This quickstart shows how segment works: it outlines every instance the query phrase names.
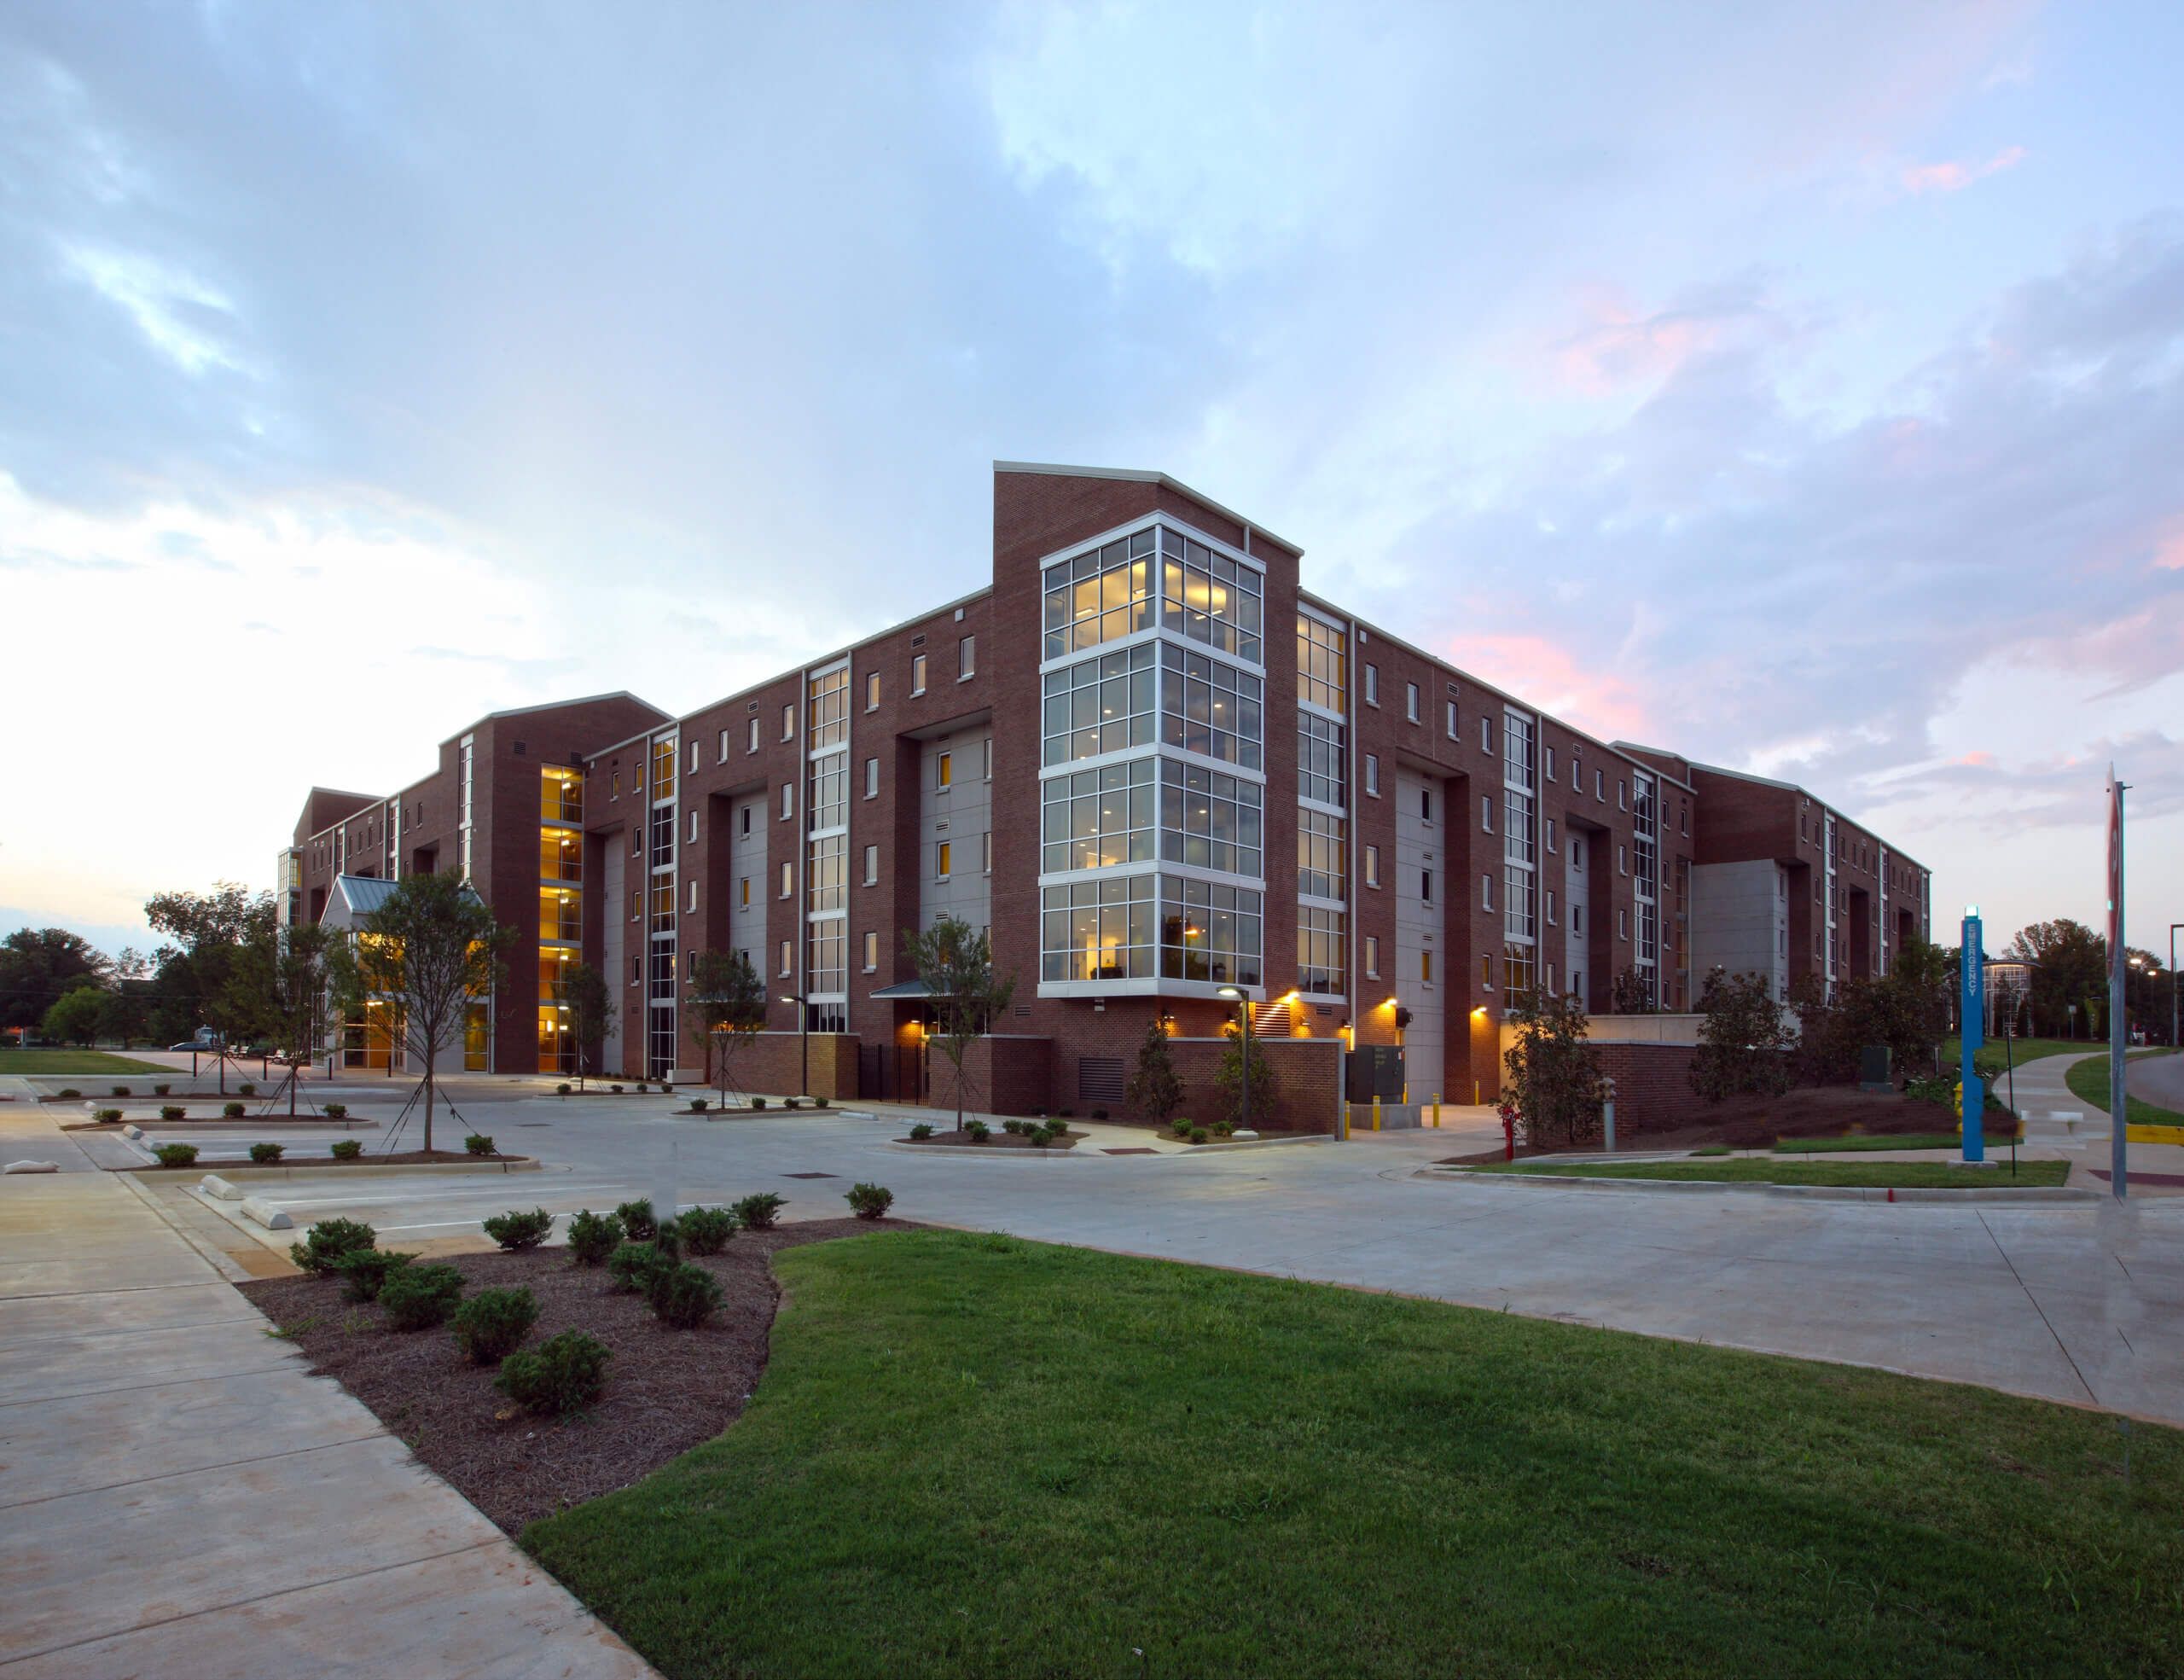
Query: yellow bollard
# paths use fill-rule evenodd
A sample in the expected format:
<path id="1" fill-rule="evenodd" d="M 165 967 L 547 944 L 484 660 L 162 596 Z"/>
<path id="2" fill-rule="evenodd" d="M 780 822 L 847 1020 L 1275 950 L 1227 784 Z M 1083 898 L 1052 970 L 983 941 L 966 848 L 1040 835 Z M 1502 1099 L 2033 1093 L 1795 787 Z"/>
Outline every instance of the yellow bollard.
<path id="1" fill-rule="evenodd" d="M 1375 1132 L 1381 1131 L 1381 1107 L 1380 1097 L 1376 1092 L 1373 1099 L 1372 1108 L 1372 1130 Z"/>
<path id="2" fill-rule="evenodd" d="M 1433 1096 L 1432 1125 L 1437 1129 L 1441 1125 L 1441 1097 L 1439 1093 L 1436 1092 Z"/>
<path id="3" fill-rule="evenodd" d="M 1474 1102 L 1473 1106 L 1478 1106 L 1480 1100 L 1480 1091 L 1479 1082 L 1475 1079 L 1474 1084 Z"/>
<path id="4" fill-rule="evenodd" d="M 1345 1141 L 1349 1138 L 1352 1127 L 1352 1103 L 1346 1100 L 1342 1106 L 1341 1126 L 1340 1139 Z"/>

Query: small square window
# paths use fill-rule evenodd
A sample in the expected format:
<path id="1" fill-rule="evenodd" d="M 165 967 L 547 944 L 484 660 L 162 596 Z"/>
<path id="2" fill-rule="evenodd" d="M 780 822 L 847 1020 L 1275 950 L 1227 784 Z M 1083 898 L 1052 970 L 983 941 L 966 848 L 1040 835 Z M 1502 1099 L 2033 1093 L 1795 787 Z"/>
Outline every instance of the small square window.
<path id="1" fill-rule="evenodd" d="M 739 878 L 739 894 L 738 900 L 739 907 L 746 908 L 750 905 L 752 898 L 751 889 L 751 878 L 746 875 Z"/>
<path id="2" fill-rule="evenodd" d="M 1481 819 L 1482 831 L 1488 834 L 1494 833 L 1494 802 L 1490 793 L 1481 796 Z"/>
<path id="3" fill-rule="evenodd" d="M 991 875 L 993 865 L 993 849 L 991 831 L 982 834 L 982 873 Z"/>
<path id="4" fill-rule="evenodd" d="M 1556 819 L 1549 817 L 1545 820 L 1545 843 L 1547 852 L 1551 855 L 1555 854 L 1558 848 Z"/>
<path id="5" fill-rule="evenodd" d="M 1491 722 L 1488 717 L 1482 715 L 1480 718 L 1480 749 L 1490 756 L 1493 751 Z"/>
<path id="6" fill-rule="evenodd" d="M 759 723 L 756 715 L 746 719 L 746 754 L 758 753 L 759 747 Z"/>
<path id="7" fill-rule="evenodd" d="M 938 843 L 936 863 L 936 879 L 944 881 L 950 878 L 952 857 L 952 842 L 944 840 Z"/>
<path id="8" fill-rule="evenodd" d="M 959 681 L 967 680 L 976 673 L 976 636 L 967 636 L 959 639 Z"/>
<path id="9" fill-rule="evenodd" d="M 1367 704 L 1375 706 L 1379 705 L 1377 666 L 1368 663 L 1364 666 L 1364 698 Z"/>
<path id="10" fill-rule="evenodd" d="M 1433 952 L 1429 950 L 1422 950 L 1420 954 L 1420 979 L 1422 983 L 1430 985 L 1433 980 Z"/>
<path id="11" fill-rule="evenodd" d="M 868 844 L 863 847 L 863 881 L 866 886 L 876 885 L 879 878 L 879 849 L 877 846 Z"/>
<path id="12" fill-rule="evenodd" d="M 784 859 L 779 865 L 778 878 L 778 898 L 786 900 L 792 897 L 793 889 L 793 877 L 792 863 Z"/>
<path id="13" fill-rule="evenodd" d="M 863 937 L 863 969 L 867 974 L 876 972 L 878 965 L 878 935 L 876 931 L 867 931 Z"/>
<path id="14" fill-rule="evenodd" d="M 1380 762 L 1376 755 L 1367 754 L 1365 758 L 1365 790 L 1368 795 L 1376 797 L 1380 796 Z"/>
<path id="15" fill-rule="evenodd" d="M 1377 937 L 1368 935 L 1364 941 L 1364 962 L 1367 978 L 1380 979 L 1379 953 L 1379 940 Z"/>
<path id="16" fill-rule="evenodd" d="M 687 840 L 688 843 L 695 843 L 698 839 L 699 812 L 694 808 L 688 813 Z"/>
<path id="17" fill-rule="evenodd" d="M 694 879 L 686 882 L 686 895 L 685 913 L 693 913 L 697 910 L 698 890 L 698 883 Z"/>
<path id="18" fill-rule="evenodd" d="M 785 979 L 791 976 L 793 965 L 793 940 L 782 939 L 779 945 L 779 976 Z"/>
<path id="19" fill-rule="evenodd" d="M 952 753 L 944 751 L 936 755 L 936 787 L 938 790 L 945 791 L 952 786 Z"/>
<path id="20" fill-rule="evenodd" d="M 1364 849 L 1364 873 L 1365 883 L 1368 887 L 1378 888 L 1380 884 L 1380 852 L 1377 845 L 1367 845 Z"/>
<path id="21" fill-rule="evenodd" d="M 787 742 L 794 738 L 795 728 L 795 708 L 793 703 L 781 707 L 781 740 Z"/>
<path id="22" fill-rule="evenodd" d="M 880 701 L 880 676 L 876 671 L 867 674 L 865 681 L 865 711 L 869 712 L 877 710 Z"/>
<path id="23" fill-rule="evenodd" d="M 1493 887 L 1493 875 L 1490 872 L 1482 874 L 1481 879 L 1482 886 L 1481 909 L 1490 912 L 1494 908 Z"/>
<path id="24" fill-rule="evenodd" d="M 868 799 L 876 797 L 879 788 L 879 776 L 880 761 L 877 757 L 871 757 L 865 759 L 863 797 Z"/>
<path id="25" fill-rule="evenodd" d="M 989 782 L 992 779 L 993 769 L 993 737 L 988 736 L 981 741 L 982 764 L 982 779 Z"/>
<path id="26" fill-rule="evenodd" d="M 1426 869 L 1421 872 L 1420 899 L 1423 904 L 1430 905 L 1433 900 L 1434 872 Z"/>
<path id="27" fill-rule="evenodd" d="M 1458 702 L 1453 699 L 1445 702 L 1444 728 L 1446 737 L 1451 741 L 1458 740 L 1460 722 Z"/>
<path id="28" fill-rule="evenodd" d="M 1408 721 L 1415 724 L 1420 722 L 1420 697 L 1419 686 L 1414 683 L 1406 683 L 1406 714 Z"/>
<path id="29" fill-rule="evenodd" d="M 926 684 L 926 656 L 921 653 L 913 656 L 911 662 L 911 675 L 910 693 L 914 695 L 921 695 L 925 692 Z"/>

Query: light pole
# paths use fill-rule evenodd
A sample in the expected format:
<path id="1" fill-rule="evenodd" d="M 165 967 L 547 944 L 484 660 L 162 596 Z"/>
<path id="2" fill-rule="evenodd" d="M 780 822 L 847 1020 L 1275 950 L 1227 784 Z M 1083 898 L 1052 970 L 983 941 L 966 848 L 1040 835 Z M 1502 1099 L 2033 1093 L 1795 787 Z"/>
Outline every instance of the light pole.
<path id="1" fill-rule="evenodd" d="M 780 1001 L 798 1007 L 799 1016 L 801 1063 L 800 1083 L 800 1096 L 809 1096 L 809 1060 L 808 1052 L 809 1033 L 809 1015 L 808 1004 L 804 997 L 781 995 Z"/>
<path id="2" fill-rule="evenodd" d="M 1250 1131 L 1250 1099 L 1252 1072 L 1248 999 L 1242 988 L 1234 985 L 1223 985 L 1218 988 L 1217 996 L 1235 1001 L 1238 1005 L 1241 1051 L 1240 1069 L 1240 1100 L 1239 1131 Z"/>
<path id="3" fill-rule="evenodd" d="M 2171 959 L 2169 968 L 2172 993 L 2172 1048 L 2184 1043 L 2184 1038 L 2180 1038 L 2179 985 L 2180 980 L 2177 970 L 2177 933 L 2184 927 L 2184 923 L 2170 924 Z"/>

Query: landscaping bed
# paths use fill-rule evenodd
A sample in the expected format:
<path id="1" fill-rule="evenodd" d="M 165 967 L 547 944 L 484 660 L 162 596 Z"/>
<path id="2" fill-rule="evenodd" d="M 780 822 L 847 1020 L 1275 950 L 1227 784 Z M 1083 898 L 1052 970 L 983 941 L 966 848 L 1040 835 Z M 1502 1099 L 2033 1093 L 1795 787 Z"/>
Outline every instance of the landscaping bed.
<path id="1" fill-rule="evenodd" d="M 1896 1092 L 1865 1092 L 1853 1086 L 1801 1087 L 1780 1096 L 1738 1096 L 1711 1104 L 1693 1094 L 1682 1125 L 1641 1131 L 1618 1125 L 1618 1142 L 1621 1148 L 1674 1150 L 1718 1144 L 1737 1148 L 1769 1148 L 1780 1139 L 1844 1136 L 1955 1133 L 1958 1119 L 1949 1105 L 1913 1100 Z M 2016 1124 L 2002 1111 L 1990 1110 L 1984 1119 L 1989 1148 L 2006 1147 Z M 1444 1165 L 1471 1165 L 1503 1159 L 1503 1151 L 1496 1149 L 1449 1159 Z M 1519 1146 L 1519 1158 L 1551 1153 Z"/>
<path id="2" fill-rule="evenodd" d="M 151 1173 L 217 1171 L 223 1168 L 268 1166 L 292 1168 L 308 1166 L 312 1169 L 379 1166 L 388 1166 L 460 1164 L 508 1164 L 526 1161 L 531 1158 L 518 1154 L 473 1154 L 462 1150 L 422 1149 L 386 1154 L 368 1152 L 346 1159 L 328 1155 L 286 1154 L 273 1162 L 255 1162 L 244 1159 L 207 1159 L 202 1156 L 194 1162 L 169 1166 L 156 1162 L 109 1170 Z"/>
<path id="3" fill-rule="evenodd" d="M 351 1130 L 378 1127 L 378 1120 L 351 1116 L 338 1118 L 299 1115 L 293 1118 L 283 1113 L 269 1115 L 247 1114 L 237 1119 L 215 1114 L 186 1115 L 179 1119 L 138 1118 L 116 1121 L 84 1121 L 62 1125 L 60 1129 L 65 1131 L 119 1131 L 125 1125 L 134 1125 L 144 1129 L 190 1128 L 199 1126 L 258 1127 L 287 1126 Z M 126 1102 L 131 1099 L 112 1099 L 109 1103 Z"/>
<path id="4" fill-rule="evenodd" d="M 1854 1188 L 1994 1189 L 2060 1187 L 2067 1180 L 2069 1163 L 2050 1160 L 2018 1162 L 2014 1172 L 2006 1157 L 1993 1167 L 1974 1167 L 1928 1161 L 1808 1161 L 1779 1158 L 1637 1162 L 1555 1161 L 1551 1159 L 1475 1164 L 1467 1168 L 1470 1172 L 1621 1179 L 1740 1183 Z"/>
<path id="5" fill-rule="evenodd" d="M 988 1149 L 1035 1149 L 1039 1148 L 1027 1134 L 1005 1131 L 996 1125 L 982 1139 L 962 1129 L 938 1130 L 925 1138 L 906 1136 L 895 1141 L 926 1147 L 960 1147 Z M 1089 1135 L 1083 1131 L 1071 1131 L 1051 1137 L 1044 1148 L 1051 1153 L 1072 1148 Z"/>
<path id="6" fill-rule="evenodd" d="M 740 1415 L 767 1361 L 770 1329 L 780 1297 L 769 1256 L 783 1248 L 882 1229 L 911 1229 L 902 1221 L 844 1218 L 738 1233 L 718 1256 L 687 1258 L 716 1276 L 727 1298 L 707 1325 L 689 1331 L 666 1327 L 640 1294 L 615 1292 L 604 1269 L 573 1266 L 563 1247 L 433 1257 L 462 1271 L 468 1289 L 523 1285 L 541 1308 L 528 1346 L 568 1328 L 588 1332 L 613 1351 L 600 1400 L 586 1413 L 555 1420 L 520 1410 L 493 1387 L 494 1370 L 468 1363 L 444 1328 L 398 1334 L 385 1329 L 380 1305 L 349 1301 L 338 1278 L 301 1275 L 236 1285 L 322 1374 L 333 1376 L 492 1520 L 513 1535 L 527 1522 L 627 1485 L 726 1427 Z"/>
<path id="7" fill-rule="evenodd" d="M 2111 1416 L 1979 1389 L 1366 1293 L 973 1234 L 928 1231 L 807 1247 L 777 1257 L 785 1300 L 763 1383 L 735 1427 L 636 1485 L 527 1528 L 523 1545 L 671 1680 L 718 1676 L 1668 1675 L 2141 1676 L 2184 1671 L 2184 1435 L 2140 1424 L 2125 1439 Z"/>

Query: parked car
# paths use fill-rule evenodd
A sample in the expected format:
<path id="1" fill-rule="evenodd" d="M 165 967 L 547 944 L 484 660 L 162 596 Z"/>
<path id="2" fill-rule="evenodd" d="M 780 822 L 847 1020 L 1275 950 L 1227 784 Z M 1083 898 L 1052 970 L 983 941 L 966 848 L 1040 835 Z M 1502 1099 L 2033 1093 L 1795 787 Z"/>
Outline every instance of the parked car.
<path id="1" fill-rule="evenodd" d="M 194 1052 L 206 1054 L 218 1053 L 222 1047 L 218 1035 L 207 1032 L 190 1040 L 168 1046 L 169 1052 Z"/>

